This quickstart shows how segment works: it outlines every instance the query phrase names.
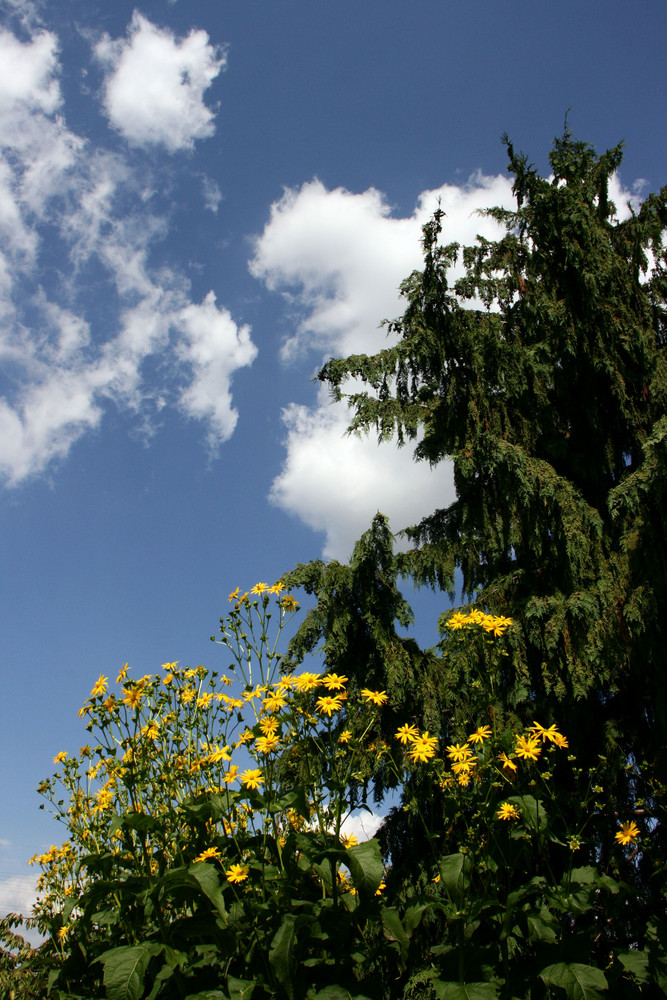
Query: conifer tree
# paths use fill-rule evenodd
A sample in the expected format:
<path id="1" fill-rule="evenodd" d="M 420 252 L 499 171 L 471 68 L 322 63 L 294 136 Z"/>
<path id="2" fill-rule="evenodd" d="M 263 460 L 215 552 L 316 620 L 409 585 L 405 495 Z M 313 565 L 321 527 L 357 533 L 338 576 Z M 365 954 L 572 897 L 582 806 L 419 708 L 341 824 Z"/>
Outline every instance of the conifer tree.
<path id="1" fill-rule="evenodd" d="M 290 584 L 301 583 L 319 598 L 293 648 L 297 659 L 322 639 L 327 663 L 363 677 L 382 655 L 377 643 L 368 659 L 368 643 L 382 617 L 358 588 L 360 567 L 385 616 L 380 647 L 401 650 L 401 657 L 384 660 L 389 684 L 401 659 L 412 664 L 400 676 L 419 676 L 428 693 L 413 703 L 416 711 L 448 711 L 448 725 L 473 704 L 464 669 L 431 652 L 415 654 L 393 628 L 397 576 L 454 593 L 456 569 L 462 572 L 464 599 L 515 621 L 512 655 L 501 675 L 494 711 L 559 723 L 571 733 L 584 762 L 608 755 L 607 814 L 630 815 L 650 792 L 642 779 L 665 780 L 667 700 L 664 610 L 667 602 L 667 479 L 666 268 L 667 186 L 621 222 L 609 197 L 609 181 L 623 159 L 620 145 L 600 155 L 566 131 L 554 144 L 550 157 L 553 177 L 543 178 L 505 138 L 517 209 L 488 211 L 506 231 L 496 243 L 480 238 L 469 248 L 446 242 L 446 214 L 439 208 L 423 231 L 424 265 L 401 284 L 405 315 L 387 325 L 396 342 L 375 355 L 330 360 L 318 375 L 341 400 L 348 379 L 367 386 L 347 396 L 353 415 L 350 431 L 415 444 L 415 460 L 453 463 L 457 499 L 406 531 L 414 547 L 392 558 L 379 519 L 358 547 L 350 567 L 313 564 L 290 573 Z M 461 257 L 465 275 L 451 285 L 448 272 Z M 657 844 L 666 835 L 657 821 L 650 832 Z M 631 763 L 643 777 L 624 778 Z M 374 550 L 384 553 L 370 569 Z"/>

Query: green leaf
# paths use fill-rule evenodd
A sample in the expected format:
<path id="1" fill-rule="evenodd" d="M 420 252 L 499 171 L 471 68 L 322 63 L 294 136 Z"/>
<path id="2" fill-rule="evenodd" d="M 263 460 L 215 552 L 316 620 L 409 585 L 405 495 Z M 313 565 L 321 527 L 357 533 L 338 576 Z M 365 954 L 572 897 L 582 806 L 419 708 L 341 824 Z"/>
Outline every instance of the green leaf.
<path id="1" fill-rule="evenodd" d="M 639 982 L 643 983 L 648 981 L 649 973 L 648 967 L 649 963 L 648 951 L 642 950 L 628 949 L 628 950 L 616 953 L 616 957 L 623 967 L 624 971 L 633 977 Z"/>
<path id="2" fill-rule="evenodd" d="M 272 940 L 269 955 L 269 962 L 274 970 L 277 979 L 284 986 L 289 998 L 293 996 L 292 976 L 294 960 L 293 956 L 295 935 L 294 919 L 293 915 L 288 913 L 284 917 L 281 925 Z"/>
<path id="3" fill-rule="evenodd" d="M 223 895 L 220 885 L 216 868 L 210 864 L 201 862 L 191 866 L 188 873 L 198 884 L 203 892 L 213 905 L 226 925 L 228 917 Z"/>
<path id="4" fill-rule="evenodd" d="M 256 984 L 256 981 L 249 981 L 238 979 L 230 975 L 228 976 L 227 985 L 230 1000 L 249 1000 Z"/>
<path id="5" fill-rule="evenodd" d="M 374 894 L 379 887 L 383 876 L 383 864 L 378 841 L 374 838 L 349 848 L 345 852 L 345 861 L 350 870 L 354 886 L 361 893 Z"/>
<path id="6" fill-rule="evenodd" d="M 348 990 L 338 985 L 329 985 L 321 990 L 311 998 L 314 1000 L 370 1000 L 364 995 L 358 995 L 352 996 Z"/>
<path id="7" fill-rule="evenodd" d="M 479 982 L 464 984 L 456 982 L 447 982 L 437 979 L 432 979 L 432 986 L 439 1000 L 495 1000 L 498 995 L 497 987 L 494 983 L 484 982 Z"/>
<path id="8" fill-rule="evenodd" d="M 603 972 L 596 967 L 584 965 L 579 963 L 558 963 L 544 968 L 539 976 L 545 984 L 562 988 L 565 992 L 569 1000 L 595 1000 L 601 996 L 601 991 L 608 990 L 608 984 Z"/>
<path id="9" fill-rule="evenodd" d="M 154 950 L 145 945 L 118 947 L 104 953 L 95 960 L 101 962 L 104 967 L 104 975 L 103 980 L 107 995 L 107 1000 L 139 1000 L 144 991 L 144 975 Z"/>
<path id="10" fill-rule="evenodd" d="M 457 903 L 461 901 L 469 880 L 469 873 L 471 866 L 470 860 L 460 853 L 445 856 L 440 862 L 441 881 L 451 899 Z"/>
<path id="11" fill-rule="evenodd" d="M 193 994 L 188 994 L 185 998 L 185 1000 L 228 1000 L 227 996 L 222 992 L 218 990 L 207 990 Z"/>

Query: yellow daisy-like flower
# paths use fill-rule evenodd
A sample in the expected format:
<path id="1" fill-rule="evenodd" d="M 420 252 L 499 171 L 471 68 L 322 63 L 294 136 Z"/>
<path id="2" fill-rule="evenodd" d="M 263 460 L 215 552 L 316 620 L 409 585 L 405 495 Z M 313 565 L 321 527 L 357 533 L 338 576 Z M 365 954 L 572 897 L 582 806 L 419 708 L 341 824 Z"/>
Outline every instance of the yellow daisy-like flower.
<path id="1" fill-rule="evenodd" d="M 536 722 L 529 728 L 533 737 L 538 738 L 543 742 L 549 741 L 551 742 L 555 742 L 557 736 L 559 736 L 558 730 L 555 724 L 547 728 Z"/>
<path id="2" fill-rule="evenodd" d="M 343 846 L 347 849 L 354 846 L 358 845 L 357 837 L 353 834 L 342 834 L 340 837 L 340 841 Z"/>
<path id="3" fill-rule="evenodd" d="M 217 744 L 208 749 L 210 750 L 207 759 L 210 763 L 218 763 L 222 761 L 230 761 L 231 759 L 229 752 L 229 747 L 225 746 L 220 748 Z"/>
<path id="4" fill-rule="evenodd" d="M 235 744 L 235 748 L 245 744 L 252 741 L 254 737 L 254 735 L 250 729 L 246 728 L 239 736 Z"/>
<path id="5" fill-rule="evenodd" d="M 68 754 L 67 751 L 62 751 L 57 754 L 53 759 L 53 763 L 56 764 L 60 763 L 65 762 Z"/>
<path id="6" fill-rule="evenodd" d="M 153 740 L 157 740 L 159 733 L 158 724 L 154 721 L 152 721 L 149 723 L 140 730 L 141 735 L 145 736 L 149 739 Z"/>
<path id="7" fill-rule="evenodd" d="M 395 734 L 395 738 L 399 740 L 404 745 L 412 741 L 420 735 L 416 727 L 417 726 L 407 724 L 402 725 Z"/>
<path id="8" fill-rule="evenodd" d="M 120 683 L 123 679 L 124 680 L 128 672 L 129 664 L 126 662 L 121 669 L 116 679 L 116 683 Z"/>
<path id="9" fill-rule="evenodd" d="M 209 706 L 214 699 L 214 694 L 211 692 L 203 692 L 197 700 L 197 707 L 205 708 Z"/>
<path id="10" fill-rule="evenodd" d="M 241 774 L 240 779 L 246 788 L 257 789 L 263 784 L 263 775 L 261 769 L 248 769 Z"/>
<path id="11" fill-rule="evenodd" d="M 239 883 L 247 879 L 249 870 L 247 865 L 238 864 L 238 863 L 236 864 L 232 864 L 229 869 L 226 870 L 225 875 L 230 883 Z"/>
<path id="12" fill-rule="evenodd" d="M 461 762 L 471 759 L 472 755 L 471 748 L 466 741 L 463 745 L 453 744 L 447 747 L 447 755 L 453 762 Z"/>
<path id="13" fill-rule="evenodd" d="M 284 584 L 279 581 L 272 585 L 269 589 L 269 593 L 276 594 L 274 595 L 279 595 L 285 588 Z"/>
<path id="14" fill-rule="evenodd" d="M 295 683 L 297 690 L 302 692 L 312 690 L 318 687 L 321 681 L 320 675 L 310 672 L 305 672 L 297 676 Z"/>
<path id="15" fill-rule="evenodd" d="M 474 744 L 482 743 L 492 735 L 491 727 L 487 725 L 482 725 L 472 734 L 468 737 L 468 741 Z"/>
<path id="16" fill-rule="evenodd" d="M 516 736 L 515 752 L 517 756 L 527 760 L 537 761 L 538 757 L 541 753 L 541 748 L 539 740 L 537 737 Z"/>
<path id="17" fill-rule="evenodd" d="M 520 819 L 520 814 L 517 808 L 512 803 L 504 802 L 500 806 L 496 815 L 497 819 L 506 821 Z"/>
<path id="18" fill-rule="evenodd" d="M 287 702 L 284 696 L 278 693 L 268 694 L 263 703 L 264 709 L 268 712 L 278 711 L 286 706 Z"/>
<path id="19" fill-rule="evenodd" d="M 229 594 L 228 598 L 228 602 L 233 602 L 237 600 L 238 600 L 239 592 L 239 587 L 237 586 L 234 591 Z"/>
<path id="20" fill-rule="evenodd" d="M 260 595 L 269 590 L 269 586 L 265 583 L 259 582 L 251 589 L 250 593 L 254 595 Z"/>
<path id="21" fill-rule="evenodd" d="M 348 677 L 339 675 L 335 673 L 331 673 L 323 676 L 321 680 L 322 685 L 328 690 L 332 690 L 337 691 L 343 689 L 345 684 L 348 682 Z"/>
<path id="22" fill-rule="evenodd" d="M 338 741 L 340 743 L 345 744 L 349 742 L 351 738 L 352 734 L 349 729 L 345 729 L 339 734 Z"/>
<path id="23" fill-rule="evenodd" d="M 192 687 L 187 687 L 182 690 L 180 694 L 180 700 L 182 704 L 188 704 L 193 701 L 196 697 L 196 690 Z"/>
<path id="24" fill-rule="evenodd" d="M 109 788 L 104 787 L 104 788 L 98 790 L 96 794 L 96 802 L 95 811 L 102 811 L 109 808 L 113 802 L 114 794 Z"/>
<path id="25" fill-rule="evenodd" d="M 446 623 L 447 627 L 453 630 L 459 630 L 466 626 L 469 622 L 468 616 L 464 613 L 457 611 L 449 617 Z"/>
<path id="26" fill-rule="evenodd" d="M 63 924 L 58 930 L 57 934 L 59 941 L 63 941 L 67 936 L 71 927 L 67 924 Z"/>
<path id="27" fill-rule="evenodd" d="M 435 756 L 437 745 L 437 737 L 430 736 L 427 730 L 421 735 L 413 738 L 411 744 L 410 750 L 408 752 L 408 756 L 412 763 L 425 762 Z"/>
<path id="28" fill-rule="evenodd" d="M 271 753 L 278 747 L 280 742 L 277 736 L 273 735 L 261 736 L 257 738 L 255 745 L 255 749 L 258 753 L 267 754 Z"/>
<path id="29" fill-rule="evenodd" d="M 316 702 L 316 709 L 322 714 L 326 714 L 329 718 L 335 712 L 340 710 L 342 707 L 342 700 L 337 696 L 320 696 Z"/>
<path id="30" fill-rule="evenodd" d="M 378 888 L 375 893 L 376 896 L 380 896 L 383 890 L 386 889 L 386 883 L 382 880 Z"/>
<path id="31" fill-rule="evenodd" d="M 220 850 L 216 847 L 211 847 L 206 849 L 202 852 L 194 859 L 194 863 L 204 862 L 211 859 L 216 858 L 220 858 Z"/>
<path id="32" fill-rule="evenodd" d="M 237 778 L 239 769 L 238 765 L 231 765 L 227 771 L 222 774 L 222 778 L 223 782 L 227 785 L 231 784 Z"/>
<path id="33" fill-rule="evenodd" d="M 273 717 L 268 718 L 263 718 L 259 723 L 259 727 L 262 734 L 266 736 L 276 734 L 280 724 L 278 720 Z"/>
<path id="34" fill-rule="evenodd" d="M 141 689 L 137 687 L 128 688 L 124 687 L 123 692 L 124 696 L 122 700 L 125 705 L 135 710 L 139 705 L 142 699 L 142 693 Z"/>
<path id="35" fill-rule="evenodd" d="M 615 840 L 622 845 L 626 845 L 634 843 L 640 833 L 639 829 L 633 820 L 621 824 L 621 828 L 615 835 Z"/>
<path id="36" fill-rule="evenodd" d="M 99 678 L 93 687 L 91 691 L 91 696 L 95 697 L 95 696 L 106 693 L 107 689 L 108 681 L 108 677 L 102 674 L 100 674 Z"/>
<path id="37" fill-rule="evenodd" d="M 381 706 L 387 702 L 388 698 L 386 691 L 373 691 L 365 687 L 361 692 L 363 698 L 368 702 L 378 706 Z"/>
<path id="38" fill-rule="evenodd" d="M 557 732 L 552 738 L 552 742 L 560 749 L 564 749 L 570 747 L 567 738 L 563 735 Z"/>
<path id="39" fill-rule="evenodd" d="M 517 772 L 517 766 L 512 759 L 510 759 L 504 752 L 499 755 L 499 759 L 505 772 Z"/>
<path id="40" fill-rule="evenodd" d="M 290 595 L 286 595 L 280 599 L 279 604 L 281 608 L 284 612 L 292 613 L 298 610 L 299 606 L 298 602 Z"/>

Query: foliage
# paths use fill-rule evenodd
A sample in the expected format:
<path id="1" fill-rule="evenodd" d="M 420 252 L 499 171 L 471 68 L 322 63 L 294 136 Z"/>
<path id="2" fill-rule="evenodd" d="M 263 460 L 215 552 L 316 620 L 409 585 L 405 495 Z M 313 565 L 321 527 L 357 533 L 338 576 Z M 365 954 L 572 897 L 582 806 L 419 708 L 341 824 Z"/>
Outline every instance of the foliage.
<path id="1" fill-rule="evenodd" d="M 544 178 L 507 142 L 517 210 L 492 209 L 488 213 L 504 227 L 504 237 L 463 248 L 443 241 L 445 214 L 440 208 L 423 230 L 424 266 L 404 281 L 405 315 L 387 325 L 394 342 L 375 355 L 330 360 L 319 374 L 340 400 L 347 380 L 354 380 L 351 432 L 416 442 L 416 460 L 453 462 L 457 499 L 406 531 L 413 548 L 394 556 L 387 522 L 378 516 L 346 566 L 316 563 L 298 567 L 284 578 L 290 587 L 301 586 L 318 600 L 292 645 L 293 663 L 320 646 L 330 670 L 343 663 L 351 678 L 364 676 L 370 664 L 375 684 L 386 685 L 397 711 L 411 711 L 414 723 L 456 733 L 484 710 L 507 726 L 566 720 L 577 758 L 585 769 L 601 768 L 599 800 L 602 820 L 587 847 L 586 863 L 610 866 L 609 844 L 618 818 L 645 820 L 643 848 L 622 871 L 638 897 L 631 919 L 638 935 L 647 922 L 664 918 L 664 864 L 667 842 L 659 790 L 667 778 L 664 744 L 667 704 L 663 674 L 667 593 L 666 533 L 667 486 L 666 266 L 667 187 L 620 223 L 608 194 L 610 178 L 621 162 L 621 146 L 600 155 L 565 131 L 551 150 L 552 178 Z M 485 664 L 485 685 L 478 648 L 453 643 L 447 625 L 451 612 L 442 612 L 442 641 L 435 650 L 421 650 L 401 635 L 410 612 L 399 591 L 401 576 L 453 595 L 458 579 L 471 606 L 513 618 L 504 659 Z M 392 845 L 405 841 L 405 824 L 396 816 Z M 463 276 L 450 283 L 451 268 L 463 264 Z M 419 856 L 414 854 L 409 879 L 419 875 Z M 396 720 L 386 717 L 382 725 L 387 733 Z"/>
<path id="2" fill-rule="evenodd" d="M 134 682 L 124 666 L 113 690 L 101 675 L 80 713 L 95 746 L 84 745 L 76 758 L 61 750 L 54 759 L 61 769 L 40 787 L 67 829 L 69 839 L 35 859 L 41 865 L 40 900 L 33 919 L 49 940 L 37 951 L 6 952 L 2 970 L 23 990 L 15 995 L 121 1000 L 195 998 L 392 998 L 424 991 L 435 997 L 543 997 L 554 985 L 570 996 L 631 995 L 665 982 L 661 924 L 647 928 L 641 939 L 623 940 L 618 932 L 633 896 L 619 874 L 646 830 L 626 821 L 610 845 L 613 876 L 577 860 L 598 824 L 598 773 L 580 768 L 557 724 L 512 729 L 497 716 L 473 719 L 456 743 L 403 720 L 387 741 L 381 734 L 382 714 L 393 709 L 388 691 L 359 685 L 341 673 L 282 672 L 278 641 L 286 620 L 298 611 L 292 598 L 259 583 L 254 600 L 236 590 L 219 640 L 234 660 L 225 674 L 164 664 L 162 677 L 147 675 Z M 401 792 L 399 811 L 411 825 L 409 843 L 391 843 L 391 820 L 379 841 L 344 834 L 344 822 L 355 800 L 353 789 L 366 786 L 381 766 Z M 509 618 L 474 611 L 450 616 L 447 633 L 492 675 L 515 626 Z M 424 874 L 406 893 L 406 857 L 418 849 Z M 271 639 L 274 600 L 279 611 L 275 638 Z"/>

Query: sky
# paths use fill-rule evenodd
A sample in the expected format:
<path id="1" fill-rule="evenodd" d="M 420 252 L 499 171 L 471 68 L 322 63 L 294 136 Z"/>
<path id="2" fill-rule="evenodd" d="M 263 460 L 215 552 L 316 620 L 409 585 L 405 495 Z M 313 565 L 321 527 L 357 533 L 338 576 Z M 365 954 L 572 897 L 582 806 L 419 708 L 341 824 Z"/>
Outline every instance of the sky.
<path id="1" fill-rule="evenodd" d="M 498 233 L 477 209 L 513 203 L 503 132 L 546 174 L 549 148 L 565 124 L 600 151 L 623 140 L 626 155 L 613 189 L 620 215 L 667 181 L 667 144 L 664 45 L 667 11 L 664 0 L 560 0 L 559 4 L 509 0 L 283 0 L 150 0 L 109 4 L 87 0 L 0 0 L 0 598 L 2 693 L 0 700 L 0 911 L 28 909 L 34 881 L 25 860 L 66 835 L 40 807 L 35 785 L 53 771 L 52 757 L 86 742 L 78 710 L 100 673 L 114 676 L 126 660 L 137 677 L 169 661 L 220 668 L 220 649 L 210 643 L 230 591 L 277 578 L 296 564 L 317 558 L 344 560 L 379 509 L 396 532 L 453 499 L 451 469 L 414 464 L 410 449 L 345 435 L 348 413 L 312 377 L 328 357 L 376 351 L 388 342 L 381 320 L 401 315 L 400 283 L 420 262 L 420 231 L 439 201 L 446 212 L 444 239 L 466 243 Z M 419 635 L 426 637 L 445 598 L 416 596 Z"/>

